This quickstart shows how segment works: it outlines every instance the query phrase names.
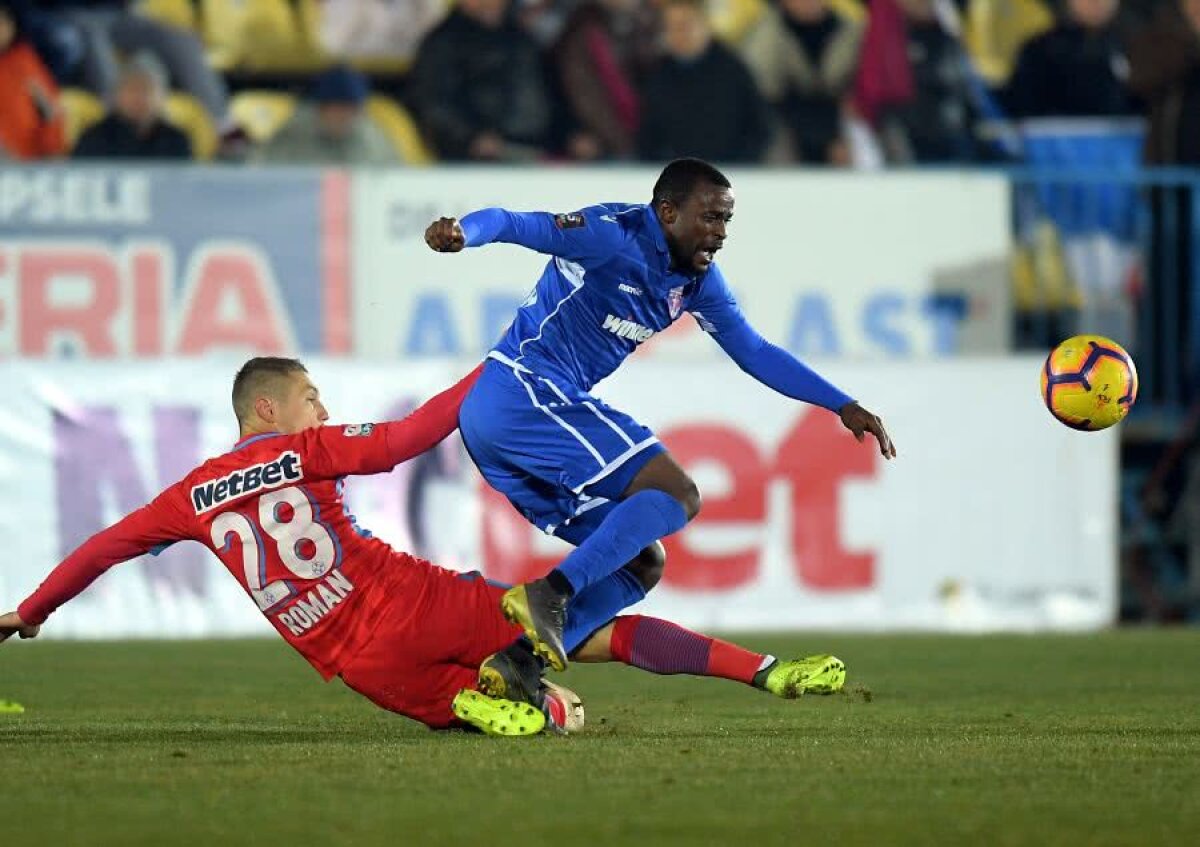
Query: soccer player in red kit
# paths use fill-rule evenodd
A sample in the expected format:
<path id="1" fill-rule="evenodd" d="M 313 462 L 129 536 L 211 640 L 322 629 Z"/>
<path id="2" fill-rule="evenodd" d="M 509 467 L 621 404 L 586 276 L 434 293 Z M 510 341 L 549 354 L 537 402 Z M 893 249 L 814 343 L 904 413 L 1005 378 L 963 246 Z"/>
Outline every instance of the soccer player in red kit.
<path id="1" fill-rule="evenodd" d="M 229 452 L 207 461 L 141 508 L 96 535 L 67 557 L 16 611 L 24 626 L 36 626 L 115 564 L 187 539 L 206 545 L 238 581 L 275 628 L 327 681 L 335 676 L 382 707 L 438 728 L 456 724 L 455 703 L 468 723 L 499 720 L 498 702 L 473 692 L 479 664 L 487 655 L 510 644 L 520 633 L 498 613 L 498 597 L 483 579 L 469 579 L 394 549 L 358 528 L 342 502 L 342 477 L 383 472 L 431 448 L 456 429 L 459 406 L 477 371 L 400 421 L 348 426 L 325 426 L 329 416 L 303 365 L 289 359 L 251 359 L 234 379 L 233 402 L 242 436 Z M 539 731 L 541 717 L 523 705 L 501 729 Z"/>
<path id="2" fill-rule="evenodd" d="M 496 656 L 521 636 L 522 628 L 504 619 L 499 602 L 505 588 L 473 574 L 459 574 L 394 549 L 359 528 L 342 501 L 344 476 L 380 473 L 435 446 L 457 428 L 458 407 L 478 376 L 479 368 L 401 421 L 343 426 L 326 426 L 329 416 L 304 366 L 294 359 L 256 358 L 246 363 L 235 378 L 232 397 L 242 436 L 229 452 L 203 463 L 152 501 L 94 536 L 69 555 L 16 611 L 0 616 L 0 642 L 14 634 L 34 638 L 47 617 L 115 564 L 187 539 L 206 545 L 238 581 L 283 638 L 327 680 L 336 676 L 378 705 L 436 728 L 467 724 L 495 735 L 528 735 L 547 727 L 566 729 L 580 704 L 571 692 L 544 682 L 536 663 L 522 668 L 499 662 Z M 632 616 L 609 622 L 578 649 L 578 661 L 620 661 L 658 673 L 689 673 L 737 679 L 787 697 L 841 687 L 842 664 L 829 655 L 784 663 L 652 618 Z M 492 671 L 489 685 L 480 686 L 481 663 Z"/>

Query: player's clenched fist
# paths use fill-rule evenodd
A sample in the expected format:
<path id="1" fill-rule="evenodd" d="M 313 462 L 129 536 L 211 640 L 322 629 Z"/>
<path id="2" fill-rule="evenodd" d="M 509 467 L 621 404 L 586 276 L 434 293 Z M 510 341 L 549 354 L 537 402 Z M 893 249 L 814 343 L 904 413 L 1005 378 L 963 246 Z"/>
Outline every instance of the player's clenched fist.
<path id="1" fill-rule="evenodd" d="M 36 638 L 40 630 L 40 626 L 26 624 L 15 611 L 0 616 L 0 643 L 16 633 L 23 639 Z"/>
<path id="2" fill-rule="evenodd" d="M 459 252 L 465 247 L 465 236 L 462 228 L 457 218 L 442 217 L 430 224 L 425 231 L 425 241 L 434 250 L 440 252 Z"/>

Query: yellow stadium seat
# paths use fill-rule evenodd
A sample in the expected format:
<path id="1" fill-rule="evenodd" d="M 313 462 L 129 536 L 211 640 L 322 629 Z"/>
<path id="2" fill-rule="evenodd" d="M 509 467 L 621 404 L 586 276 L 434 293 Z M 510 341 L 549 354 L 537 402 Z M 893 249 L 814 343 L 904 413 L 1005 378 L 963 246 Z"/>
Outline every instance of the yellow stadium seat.
<path id="1" fill-rule="evenodd" d="M 332 62 L 335 58 L 326 52 L 320 37 L 321 17 L 324 12 L 322 0 L 298 0 L 298 12 L 302 34 L 308 49 L 325 61 Z M 368 56 L 353 56 L 344 61 L 362 73 L 401 76 L 409 71 L 413 60 L 384 56 Z"/>
<path id="2" fill-rule="evenodd" d="M 138 0 L 135 6 L 135 10 L 138 15 L 156 20 L 177 27 L 190 30 L 196 29 L 196 15 L 191 0 Z"/>
<path id="3" fill-rule="evenodd" d="M 368 99 L 366 110 L 368 117 L 389 139 L 402 162 L 415 165 L 430 164 L 434 162 L 434 157 L 422 139 L 414 121 L 405 109 L 394 101 L 384 95 L 373 95 Z"/>
<path id="4" fill-rule="evenodd" d="M 296 107 L 296 100 L 294 96 L 284 93 L 272 91 L 242 91 L 231 99 L 231 113 L 236 122 L 241 125 L 255 143 L 262 143 L 270 139 L 292 116 Z"/>
<path id="5" fill-rule="evenodd" d="M 211 62 L 220 69 L 238 68 L 248 70 L 311 70 L 326 63 L 326 58 L 318 54 L 303 35 L 293 8 L 287 0 L 202 0 L 203 33 Z"/>
<path id="6" fill-rule="evenodd" d="M 313 55 L 318 56 L 327 61 L 332 59 L 325 51 L 321 43 L 320 30 L 321 17 L 323 13 L 321 0 L 299 0 L 297 8 L 299 35 L 305 49 Z"/>
<path id="7" fill-rule="evenodd" d="M 964 42 L 981 75 L 993 85 L 1003 85 L 1012 74 L 1021 49 L 1025 42 L 1053 26 L 1054 18 L 1048 5 L 1040 0 L 970 0 L 965 17 Z"/>
<path id="8" fill-rule="evenodd" d="M 706 6 L 709 20 L 716 35 L 726 42 L 733 44 L 739 43 L 764 14 L 766 7 L 764 0 L 707 0 Z"/>
<path id="9" fill-rule="evenodd" d="M 173 93 L 167 96 L 165 107 L 166 118 L 189 137 L 194 157 L 199 160 L 208 160 L 213 157 L 217 146 L 217 134 L 209 115 L 198 101 L 189 95 L 178 93 Z"/>
<path id="10" fill-rule="evenodd" d="M 105 116 L 106 109 L 102 101 L 88 91 L 74 88 L 65 88 L 60 93 L 60 104 L 64 113 L 66 134 L 69 146 L 73 147 L 82 132 Z"/>
<path id="11" fill-rule="evenodd" d="M 828 7 L 841 17 L 856 23 L 865 23 L 867 18 L 867 11 L 864 3 L 859 0 L 828 0 Z"/>

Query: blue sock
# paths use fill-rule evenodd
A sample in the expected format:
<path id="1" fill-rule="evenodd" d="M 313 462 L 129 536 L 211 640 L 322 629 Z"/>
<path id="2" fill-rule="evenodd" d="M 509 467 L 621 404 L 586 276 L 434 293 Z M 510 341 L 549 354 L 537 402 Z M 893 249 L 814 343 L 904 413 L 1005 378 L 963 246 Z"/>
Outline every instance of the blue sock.
<path id="1" fill-rule="evenodd" d="M 682 504 L 672 496 L 660 490 L 649 489 L 638 492 L 618 504 L 594 532 L 566 557 L 556 570 L 569 582 L 575 595 L 619 569 L 652 543 L 683 528 L 687 522 L 687 515 Z"/>
<path id="2" fill-rule="evenodd" d="M 647 592 L 641 582 L 628 570 L 621 568 L 573 597 L 568 605 L 567 622 L 564 631 L 564 645 L 569 654 L 590 637 L 592 633 L 604 626 L 626 608 L 645 598 Z"/>

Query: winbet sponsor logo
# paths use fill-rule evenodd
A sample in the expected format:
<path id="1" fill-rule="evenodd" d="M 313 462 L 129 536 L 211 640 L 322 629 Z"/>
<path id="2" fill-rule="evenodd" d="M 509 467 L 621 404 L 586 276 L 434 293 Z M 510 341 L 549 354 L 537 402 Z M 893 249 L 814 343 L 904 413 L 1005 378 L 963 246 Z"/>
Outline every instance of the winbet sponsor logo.
<path id="1" fill-rule="evenodd" d="M 605 317 L 602 328 L 608 331 L 619 337 L 633 341 L 639 345 L 655 335 L 655 331 L 630 320 L 618 318 L 610 314 Z"/>

